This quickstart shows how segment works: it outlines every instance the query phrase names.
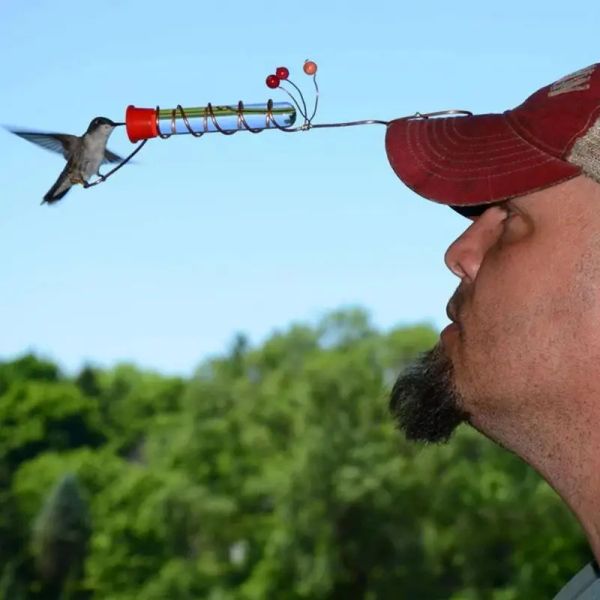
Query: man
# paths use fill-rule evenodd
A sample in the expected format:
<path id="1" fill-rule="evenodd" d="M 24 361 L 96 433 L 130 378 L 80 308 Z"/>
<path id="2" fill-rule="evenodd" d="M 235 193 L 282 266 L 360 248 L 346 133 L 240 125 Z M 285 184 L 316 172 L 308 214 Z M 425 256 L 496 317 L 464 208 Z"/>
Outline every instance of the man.
<path id="1" fill-rule="evenodd" d="M 548 481 L 580 520 L 597 561 L 600 554 L 600 62 L 572 74 L 534 93 L 521 105 L 502 114 L 397 120 L 387 127 L 386 148 L 391 165 L 399 177 L 419 195 L 453 207 L 473 221 L 447 251 L 444 262 L 461 281 L 446 310 L 452 323 L 442 333 L 438 345 L 395 383 L 389 404 L 398 424 L 409 439 L 433 442 L 446 441 L 460 423 L 466 422 L 528 462 Z M 595 562 L 583 569 L 555 598 L 600 599 L 600 578 Z"/>

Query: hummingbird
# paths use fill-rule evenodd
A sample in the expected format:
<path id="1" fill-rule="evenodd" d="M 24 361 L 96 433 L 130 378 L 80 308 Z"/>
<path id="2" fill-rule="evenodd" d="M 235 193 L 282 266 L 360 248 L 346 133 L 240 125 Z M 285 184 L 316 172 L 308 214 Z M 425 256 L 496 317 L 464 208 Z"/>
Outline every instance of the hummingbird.
<path id="1" fill-rule="evenodd" d="M 59 133 L 51 133 L 9 130 L 13 133 L 48 150 L 62 154 L 67 163 L 54 184 L 44 196 L 41 204 L 47 203 L 52 204 L 62 199 L 74 184 L 81 184 L 85 187 L 89 185 L 88 180 L 93 174 L 103 178 L 99 170 L 101 165 L 107 163 L 119 163 L 124 159 L 106 148 L 107 140 L 115 128 L 126 123 L 116 122 L 104 117 L 96 117 L 90 123 L 85 133 L 81 136 Z"/>

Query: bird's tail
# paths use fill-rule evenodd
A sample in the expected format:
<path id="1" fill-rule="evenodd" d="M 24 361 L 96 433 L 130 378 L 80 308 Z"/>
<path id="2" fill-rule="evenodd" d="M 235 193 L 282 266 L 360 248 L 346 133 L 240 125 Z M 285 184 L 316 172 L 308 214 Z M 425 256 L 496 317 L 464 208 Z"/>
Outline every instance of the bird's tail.
<path id="1" fill-rule="evenodd" d="M 54 203 L 62 199 L 72 187 L 72 184 L 67 175 L 67 172 L 69 168 L 69 164 L 67 164 L 52 187 L 50 189 L 44 196 L 41 204 L 47 203 L 50 204 Z"/>

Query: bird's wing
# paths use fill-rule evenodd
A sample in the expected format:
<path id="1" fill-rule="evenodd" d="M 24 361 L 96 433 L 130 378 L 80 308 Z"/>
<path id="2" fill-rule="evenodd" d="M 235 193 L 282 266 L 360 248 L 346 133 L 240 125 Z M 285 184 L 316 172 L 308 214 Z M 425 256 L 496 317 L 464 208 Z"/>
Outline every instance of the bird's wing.
<path id="1" fill-rule="evenodd" d="M 105 149 L 103 164 L 114 163 L 119 163 L 123 161 L 124 160 L 123 158 L 107 149 Z"/>
<path id="2" fill-rule="evenodd" d="M 56 133 L 47 133 L 10 130 L 14 134 L 51 151 L 62 154 L 65 159 L 68 159 L 77 143 L 79 138 L 73 135 Z"/>

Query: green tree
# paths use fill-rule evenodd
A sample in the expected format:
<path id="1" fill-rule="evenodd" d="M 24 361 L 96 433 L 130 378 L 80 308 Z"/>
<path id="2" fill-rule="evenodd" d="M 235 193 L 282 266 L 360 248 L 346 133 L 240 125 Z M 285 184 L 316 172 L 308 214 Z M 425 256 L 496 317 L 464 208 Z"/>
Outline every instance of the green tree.
<path id="1" fill-rule="evenodd" d="M 61 377 L 58 367 L 49 361 L 41 359 L 32 354 L 26 354 L 21 357 L 5 363 L 0 363 L 0 396 L 14 383 L 28 381 L 37 381 L 54 382 L 58 381 Z"/>
<path id="2" fill-rule="evenodd" d="M 8 472 L 13 472 L 21 462 L 28 460 L 47 450 L 63 450 L 84 446 L 99 446 L 105 439 L 101 429 L 97 403 L 91 399 L 84 397 L 73 383 L 66 381 L 50 382 L 35 379 L 31 381 L 15 381 L 0 397 L 0 462 Z"/>
<path id="3" fill-rule="evenodd" d="M 103 421 L 104 430 L 109 437 L 111 446 L 122 455 L 134 460 L 144 461 L 144 446 L 146 434 L 156 416 L 162 417 L 179 410 L 179 404 L 184 385 L 180 378 L 172 377 L 168 378 L 155 373 L 144 372 L 130 365 L 121 365 L 112 370 L 95 373 L 95 386 L 100 390 L 96 395 Z"/>
<path id="4" fill-rule="evenodd" d="M 84 559 L 91 530 L 90 518 L 87 504 L 83 498 L 76 477 L 71 474 L 66 474 L 57 483 L 46 499 L 35 521 L 32 542 L 33 554 L 38 571 L 48 590 L 48 596 L 58 595 L 81 579 Z"/>

